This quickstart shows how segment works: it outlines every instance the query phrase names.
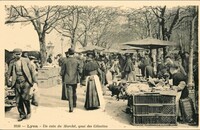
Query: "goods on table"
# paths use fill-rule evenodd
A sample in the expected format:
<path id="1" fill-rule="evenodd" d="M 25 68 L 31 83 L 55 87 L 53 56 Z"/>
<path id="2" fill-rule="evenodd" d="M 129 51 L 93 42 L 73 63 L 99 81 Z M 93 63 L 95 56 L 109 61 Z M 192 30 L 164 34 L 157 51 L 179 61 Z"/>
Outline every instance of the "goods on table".
<path id="1" fill-rule="evenodd" d="M 166 83 L 161 79 L 162 80 L 157 79 L 153 79 L 151 78 L 146 82 L 141 82 L 131 83 L 127 85 L 126 86 L 125 90 L 127 95 L 132 95 L 139 92 L 154 92 L 167 91 L 171 90 L 171 89 L 170 85 Z"/>
<path id="2" fill-rule="evenodd" d="M 150 88 L 149 88 L 148 84 L 142 83 L 137 83 L 133 84 L 130 84 L 130 85 L 126 87 L 125 92 L 126 90 L 127 95 L 133 95 L 134 93 L 141 92 L 146 92 L 150 91 L 148 90 L 152 88 Z"/>

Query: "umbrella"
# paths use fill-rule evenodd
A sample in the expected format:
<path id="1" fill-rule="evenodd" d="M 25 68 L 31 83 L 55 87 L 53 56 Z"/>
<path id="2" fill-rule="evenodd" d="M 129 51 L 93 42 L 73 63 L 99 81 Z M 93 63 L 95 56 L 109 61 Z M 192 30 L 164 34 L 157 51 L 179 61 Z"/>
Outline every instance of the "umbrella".
<path id="1" fill-rule="evenodd" d="M 149 37 L 149 38 L 144 39 L 140 40 L 133 41 L 124 43 L 122 44 L 136 47 L 141 47 L 147 49 L 153 49 L 162 48 L 168 46 L 176 46 L 177 44 L 173 42 L 165 41 L 157 39 L 154 39 Z"/>

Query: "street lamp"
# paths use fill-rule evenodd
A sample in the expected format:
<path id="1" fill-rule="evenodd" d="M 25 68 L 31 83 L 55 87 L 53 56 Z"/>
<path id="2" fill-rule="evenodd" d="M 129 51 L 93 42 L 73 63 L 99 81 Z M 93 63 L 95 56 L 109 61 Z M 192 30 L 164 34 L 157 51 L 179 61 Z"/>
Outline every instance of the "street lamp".
<path id="1" fill-rule="evenodd" d="M 61 40 L 61 53 L 63 56 L 63 42 L 64 40 L 62 35 Z"/>

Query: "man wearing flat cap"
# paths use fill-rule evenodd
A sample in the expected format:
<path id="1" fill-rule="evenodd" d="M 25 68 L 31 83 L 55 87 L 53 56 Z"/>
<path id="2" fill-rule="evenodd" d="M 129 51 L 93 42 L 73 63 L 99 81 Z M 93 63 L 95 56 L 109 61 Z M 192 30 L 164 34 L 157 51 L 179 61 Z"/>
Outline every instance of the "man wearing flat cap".
<path id="1" fill-rule="evenodd" d="M 61 75 L 63 78 L 63 83 L 64 83 L 67 90 L 68 97 L 69 103 L 69 111 L 70 113 L 73 112 L 74 107 L 76 107 L 76 102 L 77 98 L 76 91 L 77 85 L 79 82 L 80 75 L 82 72 L 82 67 L 80 63 L 77 59 L 77 58 L 74 57 L 74 53 L 75 53 L 74 49 L 70 48 L 69 47 L 67 54 L 68 54 L 68 58 L 65 59 L 63 63 L 61 69 Z"/>
<path id="2" fill-rule="evenodd" d="M 31 65 L 29 60 L 27 58 L 23 58 L 22 55 L 22 50 L 18 48 L 17 48 L 13 50 L 13 52 L 14 60 L 11 61 L 9 65 L 8 72 L 6 76 L 8 80 L 7 83 L 8 86 L 14 88 L 15 90 L 16 99 L 17 107 L 19 114 L 20 117 L 19 117 L 18 121 L 22 121 L 23 119 L 30 118 L 31 114 L 30 97 L 30 88 L 34 85 L 32 84 L 37 83 L 35 76 L 35 71 Z M 11 81 L 9 80 L 10 78 L 11 80 Z"/>

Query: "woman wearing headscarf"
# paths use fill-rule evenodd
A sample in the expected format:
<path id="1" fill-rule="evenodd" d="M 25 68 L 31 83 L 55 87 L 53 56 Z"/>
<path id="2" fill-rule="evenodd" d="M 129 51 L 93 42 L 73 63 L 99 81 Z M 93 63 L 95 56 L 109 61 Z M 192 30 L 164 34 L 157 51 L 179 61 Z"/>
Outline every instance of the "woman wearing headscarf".
<path id="1" fill-rule="evenodd" d="M 84 107 L 88 110 L 100 108 L 104 110 L 103 111 L 105 110 L 105 105 L 102 92 L 102 87 L 98 76 L 98 72 L 99 66 L 95 60 L 94 59 L 94 54 L 91 52 L 90 51 L 87 55 L 88 59 L 87 60 L 87 64 L 86 62 L 83 68 L 84 75 L 86 76 L 86 92 L 85 105 Z"/>

